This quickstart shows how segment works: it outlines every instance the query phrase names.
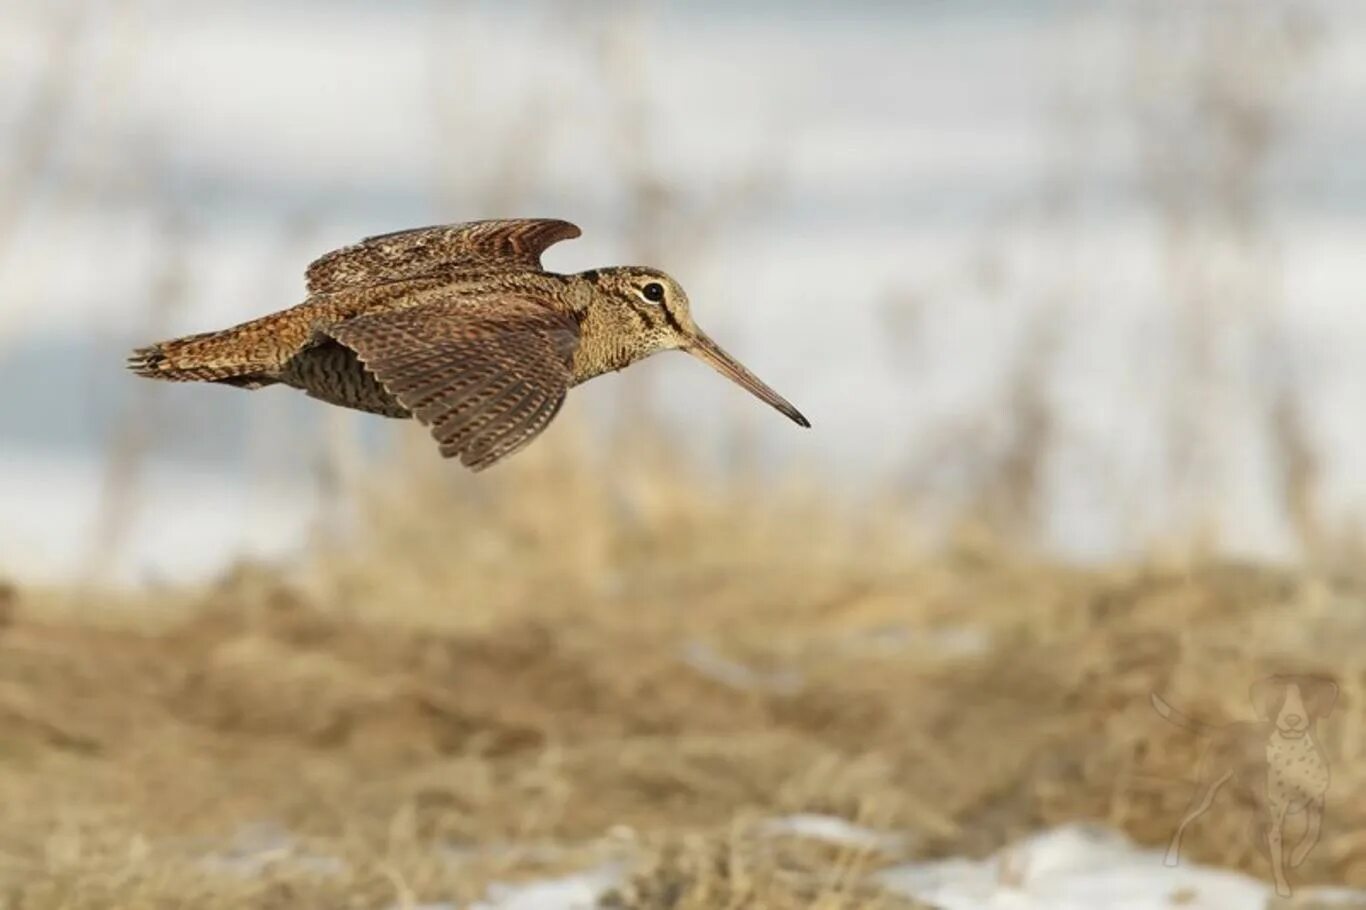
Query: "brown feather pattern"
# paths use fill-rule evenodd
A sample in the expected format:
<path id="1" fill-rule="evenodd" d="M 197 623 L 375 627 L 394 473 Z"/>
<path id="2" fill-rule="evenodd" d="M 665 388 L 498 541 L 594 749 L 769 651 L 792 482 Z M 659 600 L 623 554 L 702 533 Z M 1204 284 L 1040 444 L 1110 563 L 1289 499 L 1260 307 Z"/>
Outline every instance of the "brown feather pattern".
<path id="1" fill-rule="evenodd" d="M 453 297 L 407 309 L 359 317 L 329 328 L 327 333 L 352 350 L 391 396 L 430 429 L 445 457 L 459 457 L 464 464 L 479 471 L 523 446 L 547 426 L 572 384 L 572 357 L 578 342 L 578 324 L 571 315 L 552 309 L 546 302 L 528 298 Z"/>
<path id="2" fill-rule="evenodd" d="M 580 236 L 580 228 L 568 222 L 548 219 L 522 219 L 489 221 L 421 228 L 375 236 L 322 256 L 308 267 L 306 274 L 309 293 L 324 293 L 435 274 L 484 270 L 541 270 L 540 256 L 551 244 Z"/>

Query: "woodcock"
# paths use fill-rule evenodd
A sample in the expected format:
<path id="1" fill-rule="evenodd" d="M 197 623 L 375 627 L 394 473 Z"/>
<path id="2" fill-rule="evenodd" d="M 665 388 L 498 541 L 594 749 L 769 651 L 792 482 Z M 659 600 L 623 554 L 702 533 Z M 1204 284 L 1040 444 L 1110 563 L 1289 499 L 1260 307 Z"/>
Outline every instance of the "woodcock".
<path id="1" fill-rule="evenodd" d="M 527 219 L 491 221 L 423 228 L 372 237 L 322 256 L 306 269 L 308 298 L 297 306 L 226 329 L 162 342 L 134 351 L 128 367 L 141 376 L 174 381 L 207 381 L 249 389 L 284 383 L 328 403 L 395 418 L 414 417 L 429 428 L 442 454 L 478 471 L 519 450 L 543 431 L 559 410 L 570 387 L 663 350 L 681 349 L 699 358 L 805 428 L 810 425 L 799 411 L 711 340 L 694 322 L 686 294 L 672 277 L 649 267 L 611 267 L 564 275 L 543 270 L 539 256 L 554 243 L 581 235 L 577 226 L 561 220 Z"/>

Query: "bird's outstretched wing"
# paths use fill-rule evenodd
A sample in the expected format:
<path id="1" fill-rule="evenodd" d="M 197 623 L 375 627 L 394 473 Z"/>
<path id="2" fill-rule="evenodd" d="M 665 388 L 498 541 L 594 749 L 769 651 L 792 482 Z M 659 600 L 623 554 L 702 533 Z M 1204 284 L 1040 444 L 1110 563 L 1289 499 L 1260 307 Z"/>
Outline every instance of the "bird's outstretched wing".
<path id="1" fill-rule="evenodd" d="M 566 221 L 549 219 L 522 219 L 485 221 L 420 228 L 370 237 L 349 246 L 327 253 L 309 265 L 305 275 L 310 295 L 407 279 L 446 271 L 494 269 L 540 270 L 540 255 L 553 243 L 581 236 L 580 228 Z"/>
<path id="2" fill-rule="evenodd" d="M 430 430 L 445 457 L 459 456 L 462 464 L 479 471 L 525 446 L 543 430 L 559 410 L 572 380 L 572 358 L 580 337 L 576 319 L 533 299 L 500 297 L 496 299 L 451 297 L 407 309 L 357 317 L 326 329 L 327 334 L 357 353 L 358 358 L 392 396 Z"/>

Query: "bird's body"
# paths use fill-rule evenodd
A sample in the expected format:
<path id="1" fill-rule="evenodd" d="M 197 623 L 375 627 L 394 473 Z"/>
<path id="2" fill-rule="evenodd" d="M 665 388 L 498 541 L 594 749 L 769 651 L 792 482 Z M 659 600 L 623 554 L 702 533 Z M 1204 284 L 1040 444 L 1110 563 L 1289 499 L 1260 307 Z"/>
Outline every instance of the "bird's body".
<path id="1" fill-rule="evenodd" d="M 717 347 L 692 321 L 686 296 L 674 280 L 653 268 L 621 267 L 564 275 L 542 270 L 538 257 L 551 243 L 580 235 L 577 227 L 562 221 L 530 219 L 432 227 L 374 237 L 323 256 L 307 269 L 308 299 L 294 307 L 224 330 L 167 341 L 135 351 L 129 366 L 141 376 L 180 381 L 207 381 L 249 388 L 285 383 L 328 403 L 391 417 L 414 417 L 430 427 L 443 453 L 479 470 L 529 443 L 557 413 L 568 388 L 661 350 L 684 347 L 804 425 L 809 425 L 794 408 Z"/>

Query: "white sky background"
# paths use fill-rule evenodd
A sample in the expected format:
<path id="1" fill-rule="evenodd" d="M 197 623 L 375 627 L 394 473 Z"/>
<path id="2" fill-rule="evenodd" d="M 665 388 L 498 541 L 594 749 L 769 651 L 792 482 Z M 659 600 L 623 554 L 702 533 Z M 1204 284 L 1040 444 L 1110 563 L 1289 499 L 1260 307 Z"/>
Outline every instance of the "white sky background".
<path id="1" fill-rule="evenodd" d="M 71 568 L 89 537 L 101 454 L 138 383 L 120 371 L 123 347 L 155 337 L 218 327 L 298 302 L 308 258 L 361 236 L 425 223 L 539 213 L 577 221 L 586 235 L 546 256 L 550 268 L 573 270 L 627 261 L 645 252 L 684 281 L 700 322 L 810 416 L 816 429 L 804 434 L 683 356 L 666 356 L 575 391 L 561 421 L 608 408 L 622 385 L 648 376 L 660 412 L 697 427 L 696 446 L 715 449 L 727 420 L 750 427 L 771 457 L 867 479 L 926 463 L 947 479 L 1010 431 L 1004 391 L 1029 328 L 1048 305 L 1061 337 L 1046 383 L 1060 438 L 1046 469 L 1047 539 L 1065 553 L 1088 557 L 1161 536 L 1177 523 L 1164 447 L 1178 334 L 1153 207 L 1143 196 L 1131 98 L 1138 11 L 1161 3 L 509 3 L 216 3 L 137 0 L 87 4 L 8 0 L 0 33 L 0 285 L 0 379 L 25 391 L 0 396 L 0 571 L 45 575 Z M 1277 284 L 1272 357 L 1296 378 L 1311 439 L 1321 457 L 1324 511 L 1342 520 L 1366 507 L 1366 356 L 1366 156 L 1366 7 L 1347 0 L 1304 5 L 1321 23 L 1311 57 L 1286 81 L 1286 115 L 1265 179 L 1268 280 Z M 150 510 L 179 514 L 173 540 L 134 535 L 129 574 L 199 572 L 241 551 L 281 548 L 310 520 L 253 511 L 262 445 L 252 437 L 319 416 L 287 390 L 163 389 L 156 418 L 161 444 L 142 475 Z M 1262 368 L 1244 327 L 1221 321 L 1218 356 L 1233 380 L 1221 403 L 1215 458 L 1225 544 L 1234 551 L 1283 556 L 1291 550 L 1254 404 Z M 696 231 L 683 216 L 646 239 L 631 224 L 629 182 L 642 162 L 687 213 L 723 211 Z M 79 13 L 57 108 L 35 121 L 32 105 L 51 70 L 53 25 L 65 8 Z M 185 305 L 161 317 L 150 309 L 171 233 L 184 252 Z M 277 446 L 272 474 L 305 491 L 315 445 Z M 750 202 L 727 207 L 738 186 L 759 180 L 766 189 Z M 1060 193 L 1075 202 L 1063 217 L 1047 216 L 1046 201 Z M 899 323 L 888 322 L 890 300 L 910 301 Z M 34 121 L 49 131 L 32 160 Z M 517 188 L 502 187 L 503 172 L 523 175 Z M 961 423 L 975 434 L 946 444 Z M 633 104 L 646 111 L 633 137 Z"/>

